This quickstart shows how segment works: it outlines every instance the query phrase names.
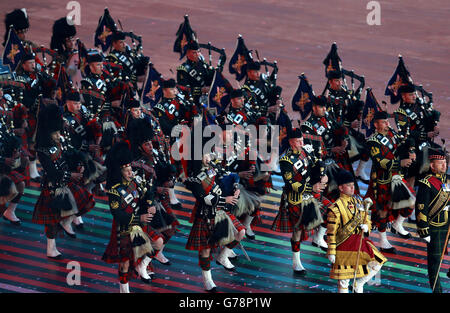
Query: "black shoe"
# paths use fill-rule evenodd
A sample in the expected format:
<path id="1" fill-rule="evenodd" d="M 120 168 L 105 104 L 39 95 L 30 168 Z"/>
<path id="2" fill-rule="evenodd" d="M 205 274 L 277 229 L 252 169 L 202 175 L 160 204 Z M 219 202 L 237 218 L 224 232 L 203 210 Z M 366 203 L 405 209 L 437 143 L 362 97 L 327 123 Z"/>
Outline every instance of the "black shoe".
<path id="1" fill-rule="evenodd" d="M 140 277 L 141 281 L 145 283 L 146 284 L 150 284 L 152 280 L 151 276 L 149 279 L 146 279 L 142 277 Z"/>
<path id="2" fill-rule="evenodd" d="M 211 288 L 213 289 L 207 290 L 205 290 L 209 293 L 217 293 L 217 288 L 215 287 Z"/>
<path id="3" fill-rule="evenodd" d="M 76 233 L 74 233 L 72 234 L 65 230 L 63 226 L 60 224 L 59 225 L 62 230 L 63 230 L 66 235 L 72 238 L 76 238 Z"/>
<path id="4" fill-rule="evenodd" d="M 447 272 L 447 277 L 450 278 L 450 271 Z"/>
<path id="5" fill-rule="evenodd" d="M 52 257 L 54 256 L 48 256 L 46 257 L 52 260 L 59 260 L 63 259 L 62 254 L 59 254 L 59 255 Z"/>
<path id="6" fill-rule="evenodd" d="M 307 274 L 306 270 L 294 270 L 294 275 L 297 276 L 302 276 L 300 277 L 306 276 L 306 272 Z"/>
<path id="7" fill-rule="evenodd" d="M 248 235 L 246 232 L 246 237 L 251 240 L 255 240 L 255 235 Z"/>
<path id="8" fill-rule="evenodd" d="M 318 246 L 316 243 L 312 242 L 312 246 L 317 247 L 319 247 L 322 251 L 327 252 L 327 248 L 321 247 L 323 246 Z"/>
<path id="9" fill-rule="evenodd" d="M 399 232 L 392 227 L 391 228 L 391 233 L 396 234 L 402 238 L 404 239 L 408 239 L 412 237 L 413 236 L 409 233 L 405 235 L 400 234 Z"/>
<path id="10" fill-rule="evenodd" d="M 146 284 L 150 284 L 152 280 L 152 276 L 150 275 L 149 274 L 150 278 L 148 279 L 146 279 L 141 276 L 137 271 L 135 268 L 134 271 L 135 275 L 139 277 L 141 281 L 145 283 Z"/>
<path id="11" fill-rule="evenodd" d="M 79 223 L 81 224 L 74 224 L 75 228 L 78 230 L 83 230 L 84 228 L 84 223 Z"/>
<path id="12" fill-rule="evenodd" d="M 12 224 L 16 226 L 20 226 L 21 225 L 21 221 L 20 220 L 16 221 L 14 221 L 10 220 L 3 215 L 3 219 L 10 222 Z"/>
<path id="13" fill-rule="evenodd" d="M 414 224 L 418 221 L 415 219 L 411 219 L 413 218 L 408 217 L 408 222 Z"/>
<path id="14" fill-rule="evenodd" d="M 226 267 L 222 264 L 216 260 L 216 263 L 221 266 L 225 269 L 230 272 L 235 272 L 236 267 L 235 269 L 235 267 L 229 268 Z"/>
<path id="15" fill-rule="evenodd" d="M 393 247 L 389 248 L 380 248 L 380 251 L 384 253 L 396 254 L 396 249 Z"/>

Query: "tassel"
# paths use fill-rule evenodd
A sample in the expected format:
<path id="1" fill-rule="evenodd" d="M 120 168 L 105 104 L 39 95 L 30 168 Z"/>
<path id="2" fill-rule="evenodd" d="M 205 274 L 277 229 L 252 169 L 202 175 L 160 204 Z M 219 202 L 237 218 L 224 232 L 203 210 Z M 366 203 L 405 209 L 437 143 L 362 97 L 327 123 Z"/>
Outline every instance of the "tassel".
<path id="1" fill-rule="evenodd" d="M 400 175 L 394 175 L 391 182 L 392 200 L 392 209 L 396 210 L 397 209 L 407 208 L 411 207 L 415 205 L 415 201 L 416 199 L 414 195 L 407 186 Z"/>
<path id="2" fill-rule="evenodd" d="M 171 228 L 171 224 L 173 223 L 175 219 L 172 215 L 168 214 L 164 207 L 163 208 L 162 204 L 158 201 L 155 202 L 156 211 L 155 215 L 154 215 L 150 224 L 151 227 L 159 232 L 162 232 L 166 230 Z"/>
<path id="3" fill-rule="evenodd" d="M 247 191 L 240 183 L 239 185 L 240 195 L 234 212 L 232 213 L 238 218 L 246 214 L 247 215 L 251 215 L 261 204 L 260 197 L 254 193 L 252 192 Z"/>
<path id="4" fill-rule="evenodd" d="M 131 243 L 133 251 L 135 261 L 136 261 L 147 254 L 151 254 L 153 253 L 153 249 L 151 245 L 150 239 L 149 239 L 147 234 L 145 233 L 144 232 L 140 226 L 135 225 L 134 227 L 133 225 L 130 234 Z"/>
<path id="5" fill-rule="evenodd" d="M 55 190 L 54 196 L 50 204 L 50 207 L 55 210 L 60 211 L 61 217 L 66 217 L 78 213 L 77 205 L 74 197 L 70 189 L 66 186 L 64 187 L 60 187 Z"/>
<path id="6" fill-rule="evenodd" d="M 328 177 L 329 181 L 328 182 L 328 192 L 331 192 L 338 189 L 338 185 L 336 179 L 338 173 L 340 169 L 338 165 L 336 164 L 334 160 L 330 159 L 326 159 L 325 162 L 325 172 Z"/>
<path id="7" fill-rule="evenodd" d="M 303 196 L 301 204 L 301 218 L 299 224 L 304 226 L 305 230 L 309 231 L 319 226 L 323 223 L 323 219 L 320 210 L 320 203 L 311 195 L 308 194 Z"/>
<path id="8" fill-rule="evenodd" d="M 210 238 L 209 241 L 210 244 L 214 244 L 218 243 L 220 245 L 225 245 L 235 240 L 235 234 L 237 233 L 237 229 L 234 226 L 230 217 L 226 213 L 226 212 L 222 210 L 218 210 L 216 213 L 215 220 L 214 229 Z"/>

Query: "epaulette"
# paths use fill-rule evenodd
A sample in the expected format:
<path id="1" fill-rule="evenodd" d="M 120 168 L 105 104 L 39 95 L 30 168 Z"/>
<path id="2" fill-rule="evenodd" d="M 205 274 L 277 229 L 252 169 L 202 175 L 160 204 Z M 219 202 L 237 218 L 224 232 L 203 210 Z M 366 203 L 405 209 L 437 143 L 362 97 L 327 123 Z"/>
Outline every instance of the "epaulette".
<path id="1" fill-rule="evenodd" d="M 293 163 L 290 158 L 290 154 L 288 151 L 286 154 L 281 157 L 280 158 L 279 162 L 285 161 L 291 164 L 293 164 Z"/>
<path id="2" fill-rule="evenodd" d="M 310 128 L 312 131 L 314 128 L 313 126 L 310 122 L 306 121 L 302 123 L 301 122 L 301 127 L 304 126 Z"/>
<path id="3" fill-rule="evenodd" d="M 117 56 L 113 53 L 111 53 L 106 57 L 109 61 L 110 60 L 114 59 L 118 61 L 118 60 Z"/>
<path id="4" fill-rule="evenodd" d="M 431 188 L 431 185 L 429 181 L 429 178 L 433 176 L 432 175 L 428 175 L 424 178 L 419 180 L 419 182 L 424 184 L 425 185 Z"/>
<path id="5" fill-rule="evenodd" d="M 107 193 L 118 196 L 119 198 L 120 196 L 120 195 L 118 191 L 116 189 L 119 185 L 120 187 L 120 183 L 117 184 L 113 186 L 108 190 L 107 189 Z"/>
<path id="6" fill-rule="evenodd" d="M 183 65 L 179 65 L 181 66 L 178 66 L 176 70 L 179 71 L 183 71 L 187 72 L 187 70 L 185 66 Z"/>
<path id="7" fill-rule="evenodd" d="M 157 103 L 154 107 L 154 109 L 158 109 L 164 112 L 165 112 L 165 109 L 161 103 L 160 101 L 159 103 Z"/>
<path id="8" fill-rule="evenodd" d="M 22 77 L 24 76 L 19 75 L 18 77 L 17 75 L 15 81 L 21 82 L 26 84 L 27 82 L 26 78 Z"/>
<path id="9" fill-rule="evenodd" d="M 399 107 L 394 113 L 398 113 L 403 115 L 407 115 L 407 114 L 405 110 Z"/>
<path id="10" fill-rule="evenodd" d="M 367 142 L 372 141 L 377 143 L 380 144 L 379 140 L 376 138 L 376 134 L 378 133 L 376 133 L 372 134 L 368 139 L 367 137 Z"/>

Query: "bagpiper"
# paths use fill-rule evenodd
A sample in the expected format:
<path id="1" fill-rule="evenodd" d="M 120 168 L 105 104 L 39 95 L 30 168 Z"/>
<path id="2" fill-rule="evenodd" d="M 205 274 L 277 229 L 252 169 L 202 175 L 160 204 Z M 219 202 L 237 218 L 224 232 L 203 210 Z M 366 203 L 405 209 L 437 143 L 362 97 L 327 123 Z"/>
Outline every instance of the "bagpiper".
<path id="1" fill-rule="evenodd" d="M 107 167 L 107 178 L 108 200 L 110 209 L 113 219 L 110 239 L 102 258 L 106 263 L 118 263 L 119 267 L 118 271 L 120 291 L 122 293 L 129 293 L 129 280 L 134 277 L 135 271 L 144 282 L 149 283 L 151 279 L 147 271 L 147 267 L 154 251 L 149 236 L 144 232 L 143 228 L 148 223 L 150 223 L 156 211 L 154 206 L 149 205 L 143 197 L 145 190 L 141 189 L 139 184 L 135 179 L 131 164 L 132 160 L 132 156 L 127 142 L 123 141 L 113 145 L 106 158 L 105 163 Z"/>
<path id="2" fill-rule="evenodd" d="M 371 180 L 365 197 L 370 197 L 374 204 L 372 208 L 372 221 L 380 233 L 380 246 L 382 252 L 395 253 L 395 249 L 389 242 L 387 238 L 386 231 L 389 222 L 394 222 L 391 227 L 391 232 L 398 233 L 400 237 L 407 239 L 411 237 L 411 234 L 403 228 L 403 223 L 411 214 L 413 210 L 415 199 L 415 195 L 414 191 L 404 178 L 402 172 L 406 168 L 410 166 L 415 158 L 414 146 L 410 141 L 405 139 L 389 127 L 388 114 L 384 111 L 375 112 L 374 118 L 373 118 L 376 131 L 367 141 L 372 161 Z"/>
<path id="3" fill-rule="evenodd" d="M 416 96 L 416 87 L 409 83 L 400 87 L 398 91 L 401 95 L 401 101 L 399 107 L 394 113 L 397 128 L 399 133 L 405 137 L 411 138 L 414 141 L 417 158 L 405 172 L 405 176 L 411 186 L 414 187 L 416 178 L 420 179 L 429 169 L 428 148 L 439 147 L 436 143 L 433 142 L 435 137 L 439 136 L 439 127 L 437 126 L 440 116 L 440 112 L 434 109 L 429 103 L 425 103 Z"/>
<path id="4" fill-rule="evenodd" d="M 35 206 L 32 219 L 33 223 L 45 225 L 45 234 L 47 238 L 47 257 L 54 259 L 61 259 L 63 255 L 57 250 L 55 240 L 60 226 L 68 236 L 75 238 L 76 235 L 72 228 L 71 223 L 76 216 L 80 216 L 90 211 L 95 206 L 95 201 L 92 194 L 87 191 L 81 183 L 84 169 L 80 161 L 80 156 L 77 151 L 68 145 L 61 133 L 63 129 L 62 111 L 55 104 L 41 109 L 38 120 L 38 126 L 36 138 L 36 148 L 39 161 L 43 168 L 44 172 L 41 184 L 41 192 Z"/>
<path id="5" fill-rule="evenodd" d="M 220 246 L 225 246 L 221 253 L 221 263 L 227 270 L 234 270 L 234 266 L 230 266 L 227 252 L 237 245 L 245 235 L 245 228 L 231 212 L 231 207 L 237 204 L 239 195 L 239 191 L 235 190 L 232 195 L 224 197 L 222 191 L 216 180 L 217 173 L 210 164 L 212 157 L 208 154 L 204 154 L 201 163 L 197 161 L 193 161 L 195 165 L 193 165 L 191 175 L 186 179 L 184 183 L 187 189 L 191 190 L 196 200 L 189 222 L 193 223 L 186 245 L 186 249 L 191 250 L 197 250 L 205 289 L 209 292 L 216 292 L 216 286 L 212 278 L 210 266 L 210 262 L 212 259 L 212 250 Z"/>
<path id="6" fill-rule="evenodd" d="M 300 248 L 301 242 L 308 239 L 308 232 L 320 225 L 323 221 L 320 212 L 320 205 L 311 193 L 320 191 L 320 181 L 313 186 L 310 182 L 312 169 L 316 164 L 319 159 L 314 154 L 312 145 L 304 145 L 302 130 L 299 128 L 288 130 L 288 135 L 290 148 L 280 158 L 280 166 L 281 172 L 285 185 L 282 193 L 279 211 L 273 222 L 271 229 L 278 232 L 287 233 L 292 233 L 291 243 L 291 247 L 293 255 L 293 268 L 294 274 L 302 276 L 306 275 L 306 271 L 301 262 L 300 255 Z"/>
<path id="7" fill-rule="evenodd" d="M 203 57 L 200 52 L 199 44 L 195 41 L 192 41 L 187 44 L 186 51 L 187 60 L 177 68 L 177 83 L 180 87 L 182 91 L 189 93 L 193 98 L 193 100 L 196 105 L 200 105 L 200 98 L 209 92 L 209 86 L 211 85 L 214 75 L 214 70 L 205 62 Z"/>

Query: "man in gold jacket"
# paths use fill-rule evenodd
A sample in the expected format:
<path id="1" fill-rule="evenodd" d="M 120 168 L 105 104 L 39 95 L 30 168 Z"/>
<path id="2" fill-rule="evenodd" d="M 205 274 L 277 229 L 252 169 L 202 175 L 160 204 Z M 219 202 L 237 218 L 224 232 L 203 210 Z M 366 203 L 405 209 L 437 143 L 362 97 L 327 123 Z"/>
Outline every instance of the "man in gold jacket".
<path id="1" fill-rule="evenodd" d="M 354 178 L 352 174 L 345 170 L 341 170 L 337 176 L 337 180 L 340 196 L 330 208 L 327 217 L 327 238 L 328 248 L 327 255 L 332 265 L 330 277 L 338 280 L 338 293 L 348 293 L 348 287 L 350 280 L 356 276 L 355 287 L 354 292 L 362 293 L 364 284 L 372 278 L 381 268 L 381 267 L 387 260 L 376 248 L 372 241 L 367 238 L 371 227 L 371 223 L 369 215 L 367 212 L 368 208 L 364 209 L 362 200 L 354 197 Z"/>

